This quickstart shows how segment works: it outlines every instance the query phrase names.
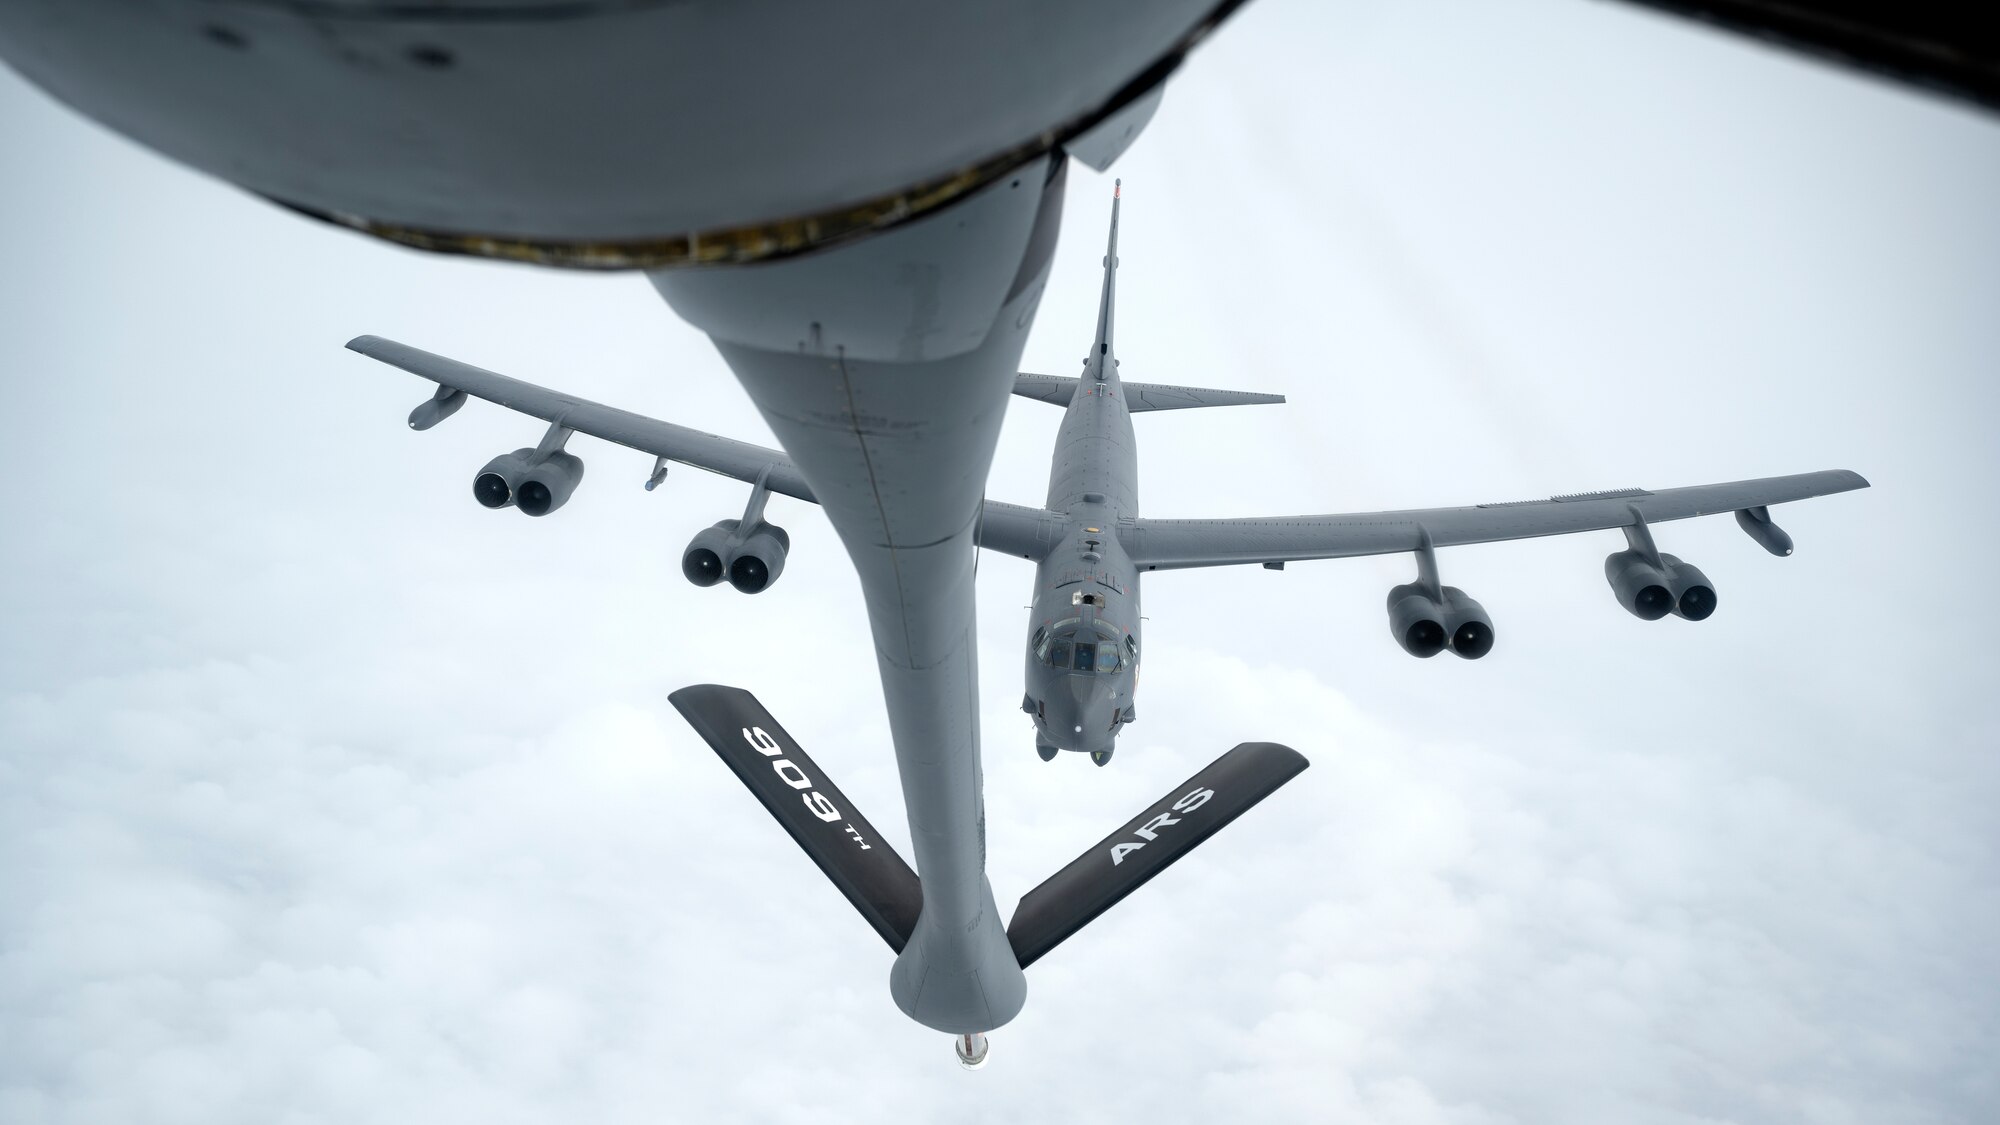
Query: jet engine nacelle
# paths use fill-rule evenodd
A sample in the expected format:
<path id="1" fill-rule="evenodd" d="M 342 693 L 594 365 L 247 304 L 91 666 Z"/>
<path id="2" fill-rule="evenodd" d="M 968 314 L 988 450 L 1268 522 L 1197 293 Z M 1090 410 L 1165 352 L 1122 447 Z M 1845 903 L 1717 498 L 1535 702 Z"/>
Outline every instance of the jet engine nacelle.
<path id="1" fill-rule="evenodd" d="M 759 593 L 774 583 L 782 573 L 789 550 L 789 535 L 782 527 L 762 521 L 754 523 L 747 534 L 742 533 L 742 520 L 723 520 L 700 532 L 691 540 L 682 560 L 683 575 L 696 586 L 712 586 L 726 578 L 735 589 L 748 594 Z"/>
<path id="2" fill-rule="evenodd" d="M 542 516 L 559 508 L 568 500 L 583 476 L 584 466 L 580 458 L 560 450 L 538 458 L 536 448 L 521 448 L 511 453 L 498 456 L 481 469 L 474 482 L 474 496 L 482 506 L 493 509 L 515 506 L 529 516 Z"/>
<path id="3" fill-rule="evenodd" d="M 1443 607 L 1429 597 L 1422 586 L 1414 583 L 1394 586 L 1389 594 L 1387 605 L 1392 635 L 1407 654 L 1422 658 L 1429 658 L 1441 652 L 1445 646 L 1448 634 L 1444 621 L 1446 615 Z"/>
<path id="4" fill-rule="evenodd" d="M 476 476 L 473 489 L 476 500 L 483 506 L 492 509 L 504 508 L 515 504 L 515 487 L 529 469 L 535 452 L 534 448 L 522 448 L 511 453 L 498 456 L 487 463 Z"/>
<path id="5" fill-rule="evenodd" d="M 1673 613 L 1687 620 L 1696 621 L 1704 620 L 1714 612 L 1717 602 L 1714 588 L 1704 573 L 1694 566 L 1683 562 L 1673 555 L 1663 554 L 1660 559 L 1667 565 L 1667 572 L 1674 598 Z"/>
<path id="6" fill-rule="evenodd" d="M 713 586 L 726 576 L 727 570 L 725 559 L 728 553 L 730 533 L 734 531 L 738 521 L 728 519 L 701 531 L 693 537 L 683 555 L 682 566 L 684 576 L 694 585 L 702 587 Z"/>
<path id="7" fill-rule="evenodd" d="M 782 527 L 760 521 L 736 550 L 728 562 L 728 579 L 738 591 L 748 594 L 761 592 L 775 582 L 782 573 L 789 550 L 789 535 Z"/>
<path id="8" fill-rule="evenodd" d="M 583 477 L 584 465 L 580 458 L 566 452 L 553 452 L 527 469 L 520 477 L 514 487 L 514 499 L 520 510 L 527 515 L 539 517 L 554 511 L 566 503 Z"/>
<path id="9" fill-rule="evenodd" d="M 1661 566 L 1656 567 L 1639 551 L 1627 550 L 1611 554 L 1605 561 L 1605 575 L 1620 605 L 1643 620 L 1656 620 L 1670 613 L 1698 622 L 1712 615 L 1717 603 L 1715 590 L 1702 570 L 1669 554 L 1659 555 Z"/>
<path id="10" fill-rule="evenodd" d="M 1468 659 L 1478 659 L 1492 650 L 1495 635 L 1490 617 L 1481 605 L 1458 588 L 1447 586 L 1441 588 L 1442 600 L 1433 599 L 1421 582 L 1392 587 L 1387 602 L 1392 634 L 1404 651 L 1421 658 L 1429 658 L 1449 647 L 1455 654 Z"/>

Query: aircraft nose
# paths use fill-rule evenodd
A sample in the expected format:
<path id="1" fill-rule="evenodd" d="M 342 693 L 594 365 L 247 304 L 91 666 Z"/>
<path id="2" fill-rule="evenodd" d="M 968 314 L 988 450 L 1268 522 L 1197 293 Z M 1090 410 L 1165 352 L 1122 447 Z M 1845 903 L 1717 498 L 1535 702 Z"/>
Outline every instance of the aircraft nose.
<path id="1" fill-rule="evenodd" d="M 1075 676 L 1069 678 L 1065 711 L 1071 737 L 1081 739 L 1093 745 L 1109 732 L 1113 710 L 1108 689 L 1089 677 Z"/>

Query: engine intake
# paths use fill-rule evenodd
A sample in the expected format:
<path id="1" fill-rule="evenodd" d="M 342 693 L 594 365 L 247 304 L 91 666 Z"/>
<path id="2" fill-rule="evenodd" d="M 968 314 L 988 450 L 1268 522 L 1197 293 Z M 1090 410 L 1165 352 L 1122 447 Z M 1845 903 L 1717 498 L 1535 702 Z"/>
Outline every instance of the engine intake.
<path id="1" fill-rule="evenodd" d="M 519 509 L 527 515 L 538 517 L 554 511 L 566 503 L 583 477 L 584 465 L 580 457 L 564 452 L 554 452 L 525 472 L 514 487 L 514 498 Z"/>
<path id="2" fill-rule="evenodd" d="M 1711 616 L 1718 604 L 1715 590 L 1705 574 L 1696 567 L 1668 554 L 1659 555 L 1660 566 L 1655 566 L 1639 551 L 1627 550 L 1611 554 L 1605 561 L 1605 575 L 1620 605 L 1643 620 L 1657 620 L 1671 613 L 1688 620 L 1699 621 Z"/>
<path id="3" fill-rule="evenodd" d="M 1494 645 L 1495 634 L 1490 617 L 1481 605 L 1457 587 L 1441 587 L 1441 599 L 1434 599 L 1421 582 L 1392 587 L 1387 604 L 1392 634 L 1404 651 L 1420 658 L 1430 658 L 1449 647 L 1456 655 L 1468 659 L 1478 659 L 1488 654 Z"/>
<path id="4" fill-rule="evenodd" d="M 1403 650 L 1413 656 L 1427 659 L 1443 651 L 1449 635 L 1444 623 L 1445 611 L 1419 584 L 1404 584 L 1393 587 L 1389 594 L 1387 605 L 1392 635 Z"/>
<path id="5" fill-rule="evenodd" d="M 1490 617 L 1480 604 L 1455 587 L 1445 587 L 1446 606 L 1452 628 L 1451 647 L 1455 654 L 1466 659 L 1478 659 L 1488 654 L 1494 645 L 1495 635 Z"/>
<path id="6" fill-rule="evenodd" d="M 735 589 L 746 594 L 760 593 L 775 582 L 783 571 L 790 545 L 788 533 L 781 527 L 760 520 L 752 524 L 748 533 L 744 535 L 742 520 L 722 520 L 694 536 L 684 553 L 682 561 L 683 575 L 693 584 L 704 587 L 715 585 L 726 578 Z"/>
<path id="7" fill-rule="evenodd" d="M 539 450 L 525 447 L 496 457 L 487 463 L 474 478 L 473 493 L 478 503 L 491 510 L 514 506 L 529 516 L 543 516 L 563 506 L 574 492 L 584 473 L 584 464 L 579 457 L 558 450 L 542 456 Z"/>
<path id="8" fill-rule="evenodd" d="M 1627 550 L 1610 554 L 1605 561 L 1605 575 L 1619 604 L 1629 612 L 1643 620 L 1657 620 L 1671 611 L 1675 602 L 1668 577 L 1636 550 Z"/>
<path id="9" fill-rule="evenodd" d="M 1673 614 L 1687 620 L 1700 621 L 1712 616 L 1717 604 L 1716 592 L 1706 575 L 1695 566 L 1683 562 L 1675 556 L 1662 554 L 1662 560 L 1667 566 L 1667 572 L 1674 596 Z"/>
<path id="10" fill-rule="evenodd" d="M 516 485 L 529 469 L 535 450 L 531 448 L 522 448 L 511 453 L 498 456 L 487 463 L 476 476 L 473 488 L 475 500 L 488 509 L 500 509 L 513 505 Z"/>
<path id="11" fill-rule="evenodd" d="M 729 533 L 734 530 L 737 521 L 730 520 L 719 523 L 698 533 L 690 542 L 683 556 L 682 563 L 683 574 L 694 585 L 702 587 L 713 586 L 726 576 L 726 568 L 723 560 L 728 548 Z"/>
<path id="12" fill-rule="evenodd" d="M 731 585 L 740 592 L 748 594 L 759 593 L 775 582 L 782 573 L 789 550 L 789 535 L 780 526 L 760 522 L 732 555 L 728 564 L 728 577 Z"/>

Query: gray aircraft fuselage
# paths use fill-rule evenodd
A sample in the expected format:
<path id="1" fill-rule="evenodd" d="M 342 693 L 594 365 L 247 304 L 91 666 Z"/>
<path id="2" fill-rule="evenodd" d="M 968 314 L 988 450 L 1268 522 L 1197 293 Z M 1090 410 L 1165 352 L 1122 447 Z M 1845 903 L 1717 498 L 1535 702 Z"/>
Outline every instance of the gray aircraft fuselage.
<path id="1" fill-rule="evenodd" d="M 1114 532 L 1120 519 L 1138 515 L 1136 448 L 1130 410 L 1125 402 L 1113 342 L 1119 199 L 1115 195 L 1097 327 L 1080 381 L 1062 420 L 1054 452 L 1046 508 L 1064 517 L 1053 547 L 1038 565 L 1026 660 L 1024 710 L 1033 716 L 1039 746 L 1091 753 L 1103 765 L 1123 724 L 1133 720 L 1140 647 L 1140 592 L 1138 575 Z"/>

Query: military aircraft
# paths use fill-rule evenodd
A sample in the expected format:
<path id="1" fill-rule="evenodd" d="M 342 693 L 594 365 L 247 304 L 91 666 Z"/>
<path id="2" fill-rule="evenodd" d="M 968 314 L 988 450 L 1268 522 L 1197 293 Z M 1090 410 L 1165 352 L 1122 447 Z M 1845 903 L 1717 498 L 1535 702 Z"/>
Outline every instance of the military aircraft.
<path id="1" fill-rule="evenodd" d="M 1013 393 L 1065 406 L 1045 504 L 1040 510 L 984 499 L 973 537 L 981 547 L 1038 561 L 1023 707 L 1034 719 L 1037 753 L 1047 762 L 1061 749 L 1086 752 L 1100 766 L 1110 762 L 1119 730 L 1134 719 L 1140 652 L 1139 577 L 1148 570 L 1254 563 L 1277 568 L 1293 561 L 1388 553 L 1412 553 L 1418 576 L 1389 591 L 1390 634 L 1411 655 L 1480 658 L 1495 644 L 1494 624 L 1479 602 L 1439 580 L 1436 547 L 1594 530 L 1620 530 L 1626 547 L 1605 559 L 1605 575 L 1621 607 L 1642 618 L 1706 619 L 1717 607 L 1716 589 L 1701 570 L 1655 547 L 1652 524 L 1730 510 L 1750 537 L 1775 555 L 1791 554 L 1792 540 L 1770 519 L 1769 505 L 1865 487 L 1859 474 L 1835 471 L 1654 491 L 1627 489 L 1473 507 L 1261 519 L 1155 520 L 1138 516 L 1134 412 L 1284 401 L 1279 395 L 1124 381 L 1113 343 L 1121 184 L 1113 196 L 1097 325 L 1077 378 L 1018 372 Z M 410 414 L 409 426 L 428 430 L 476 396 L 549 423 L 541 443 L 494 457 L 474 475 L 473 496 L 482 506 L 544 517 L 566 503 L 583 477 L 583 462 L 565 447 L 575 433 L 593 436 L 654 455 L 648 491 L 664 481 L 670 461 L 691 465 L 752 484 L 744 512 L 696 533 L 683 554 L 682 571 L 691 583 L 758 594 L 779 579 L 788 560 L 790 535 L 764 518 L 771 492 L 817 502 L 813 488 L 785 453 L 612 408 L 373 336 L 359 336 L 347 347 L 436 382 L 436 391 Z M 933 882 L 918 880 L 800 747 L 747 692 L 705 685 L 676 692 L 675 704 L 894 948 L 907 949 Z M 1205 815 L 1201 830 L 1185 829 L 1148 856 L 1147 878 L 1306 767 L 1304 759 L 1285 747 L 1249 743 L 1231 752 L 1025 898 L 1005 935 L 1021 969 L 1144 881 L 1124 857 L 1159 841 L 1164 828 Z M 983 1028 L 961 1031 L 960 1058 L 972 1065 L 984 1058 Z M 921 832 L 931 813 L 906 791 L 913 833 Z"/>
<path id="2" fill-rule="evenodd" d="M 1731 510 L 1751 537 L 1776 555 L 1789 555 L 1792 541 L 1769 517 L 1769 505 L 1867 487 L 1853 471 L 1831 471 L 1656 491 L 1625 489 L 1461 508 L 1266 518 L 1156 520 L 1139 516 L 1134 413 L 1285 401 L 1283 395 L 1125 381 L 1113 342 L 1121 183 L 1114 190 L 1096 328 L 1077 378 L 1019 372 L 1013 394 L 1064 406 L 1044 508 L 1036 509 L 985 499 L 975 537 L 979 546 L 1038 562 L 1027 646 L 1023 710 L 1033 717 L 1038 755 L 1047 762 L 1061 750 L 1086 752 L 1098 766 L 1110 762 L 1117 733 L 1133 719 L 1141 648 L 1140 575 L 1151 570 L 1249 564 L 1277 569 L 1296 561 L 1408 551 L 1418 559 L 1416 580 L 1393 588 L 1387 601 L 1391 635 L 1410 655 L 1482 658 L 1495 644 L 1495 627 L 1481 604 L 1438 579 L 1436 547 L 1594 530 L 1620 529 L 1627 547 L 1606 559 L 1605 574 L 1620 605 L 1641 618 L 1703 620 L 1717 608 L 1716 589 L 1702 571 L 1653 545 L 1651 524 Z M 412 412 L 410 426 L 425 430 L 462 406 L 467 395 L 493 401 L 551 423 L 542 443 L 497 456 L 476 474 L 472 492 L 481 505 L 543 516 L 565 503 L 582 477 L 582 461 L 564 447 L 573 432 L 599 437 L 655 455 L 648 491 L 664 480 L 669 461 L 704 468 L 754 485 L 744 514 L 698 532 L 683 553 L 682 573 L 697 586 L 729 585 L 750 595 L 768 588 L 784 571 L 791 543 L 786 530 L 763 519 L 770 492 L 814 502 L 814 492 L 785 453 L 605 407 L 371 335 L 350 340 L 348 348 L 437 382 L 436 394 Z"/>
<path id="3" fill-rule="evenodd" d="M 1636 611 L 1700 613 L 1698 573 L 1653 549 L 1646 523 L 1728 509 L 1767 548 L 1785 543 L 1763 509 L 1846 480 L 1816 477 L 1436 512 L 1271 521 L 1152 521 L 1081 500 L 1065 513 L 981 502 L 1001 416 L 1047 276 L 1070 157 L 1104 171 L 1148 124 L 1171 74 L 1242 0 L 1017 0 L 920 5 L 894 0 L 632 3 L 213 3 L 208 0 L 25 0 L 0 6 L 0 57 L 57 99 L 156 150 L 304 215 L 404 246 L 569 268 L 641 270 L 676 314 L 709 335 L 790 456 L 782 465 L 749 448 L 463 367 L 461 388 L 441 387 L 427 417 L 434 423 L 472 392 L 554 416 L 544 441 L 497 463 L 514 505 L 529 513 L 557 508 L 582 472 L 563 447 L 571 431 L 713 455 L 716 468 L 754 484 L 746 519 L 710 538 L 734 583 L 784 555 L 782 535 L 757 539 L 763 493 L 809 491 L 842 539 L 863 587 L 923 891 L 891 972 L 891 995 L 911 1018 L 956 1035 L 980 1034 L 1013 1019 L 1025 1001 L 1024 959 L 1002 926 L 985 873 L 972 588 L 976 542 L 1060 566 L 1092 560 L 1071 525 L 1111 528 L 1133 578 L 1141 569 L 1413 551 L 1420 573 L 1398 616 L 1419 652 L 1484 620 L 1483 610 L 1435 580 L 1434 546 L 1598 528 L 1625 528 L 1628 561 L 1613 582 Z M 1976 7 L 1817 0 L 1777 5 L 1718 0 L 1644 0 L 1994 104 L 1993 68 Z M 1065 432 L 1118 424 L 1116 365 L 1101 365 L 1073 391 Z"/>

